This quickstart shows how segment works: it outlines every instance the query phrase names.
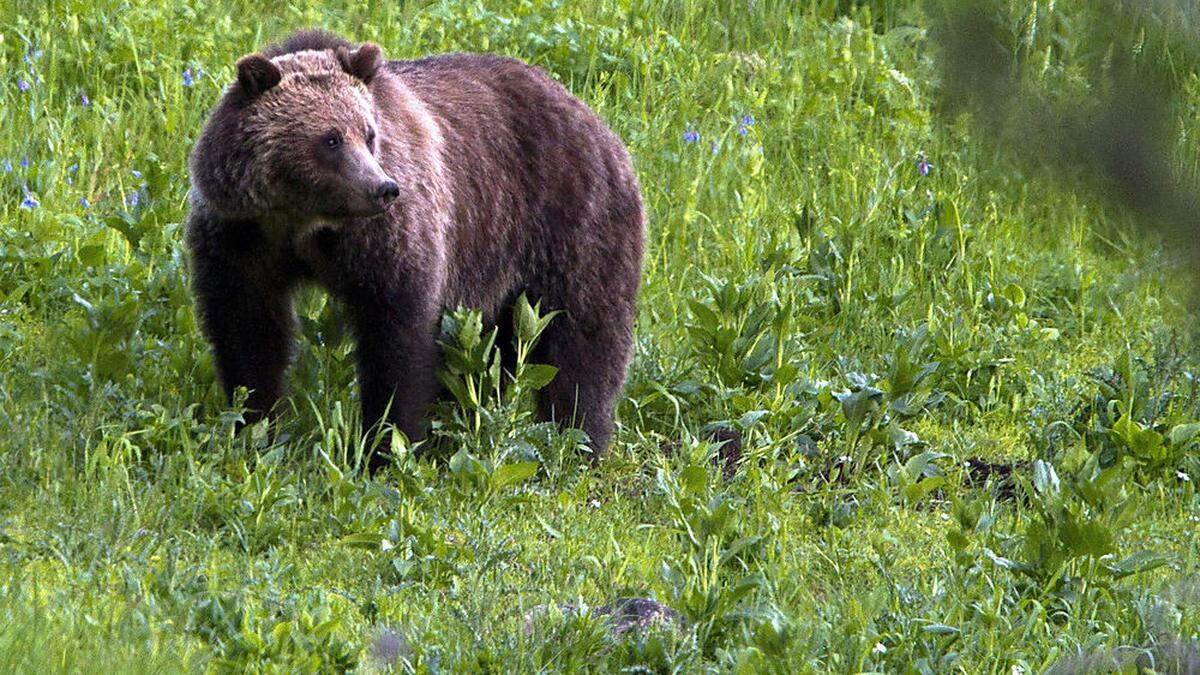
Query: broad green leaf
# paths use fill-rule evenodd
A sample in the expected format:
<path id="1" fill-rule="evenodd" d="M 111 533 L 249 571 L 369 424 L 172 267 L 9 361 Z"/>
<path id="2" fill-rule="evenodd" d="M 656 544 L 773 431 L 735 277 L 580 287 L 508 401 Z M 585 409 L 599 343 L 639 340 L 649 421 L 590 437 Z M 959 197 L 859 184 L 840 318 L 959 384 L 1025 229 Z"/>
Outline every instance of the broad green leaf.
<path id="1" fill-rule="evenodd" d="M 945 476 L 934 476 L 919 481 L 906 487 L 902 493 L 907 502 L 919 502 L 935 490 L 945 484 Z"/>
<path id="2" fill-rule="evenodd" d="M 771 414 L 771 410 L 752 410 L 742 415 L 738 421 L 738 426 L 744 429 L 751 427 L 767 416 Z"/>
<path id="3" fill-rule="evenodd" d="M 834 394 L 841 403 L 849 427 L 852 432 L 859 431 L 866 417 L 878 410 L 884 392 L 869 386 L 850 393 Z"/>
<path id="4" fill-rule="evenodd" d="M 1002 290 L 1001 295 L 1010 301 L 1015 307 L 1024 307 L 1026 300 L 1026 295 L 1023 288 L 1011 282 Z"/>
<path id="5" fill-rule="evenodd" d="M 505 464 L 495 469 L 492 478 L 493 485 L 498 490 L 503 489 L 511 485 L 525 481 L 536 474 L 540 466 L 539 462 L 530 461 L 510 464 Z"/>
<path id="6" fill-rule="evenodd" d="M 540 333 L 540 329 L 537 312 L 530 304 L 525 293 L 521 293 L 514 304 L 513 309 L 516 338 L 526 344 L 532 343 Z"/>
<path id="7" fill-rule="evenodd" d="M 543 388 L 551 382 L 557 374 L 558 370 L 556 367 L 545 364 L 528 364 L 523 367 L 521 380 L 522 384 L 529 389 L 536 390 Z"/>
<path id="8" fill-rule="evenodd" d="M 1200 423 L 1177 424 L 1169 431 L 1168 436 L 1169 443 L 1173 446 L 1181 446 L 1190 442 L 1200 434 Z"/>
<path id="9" fill-rule="evenodd" d="M 1106 566 L 1108 572 L 1118 579 L 1152 570 L 1165 565 L 1173 559 L 1172 555 L 1144 550 L 1133 554 L 1119 562 Z"/>
<path id="10" fill-rule="evenodd" d="M 710 333 L 716 330 L 719 325 L 719 319 L 715 312 L 705 304 L 695 300 L 690 300 L 688 304 L 693 316 L 693 318 L 697 326 Z"/>
<path id="11" fill-rule="evenodd" d="M 708 476 L 707 469 L 703 466 L 692 464 L 683 468 L 680 474 L 681 483 L 687 491 L 692 494 L 698 494 L 702 492 L 707 484 Z"/>
<path id="12" fill-rule="evenodd" d="M 105 250 L 103 245 L 97 244 L 89 244 L 81 247 L 77 252 L 77 256 L 81 264 L 85 266 L 97 267 L 103 264 L 105 257 Z"/>
<path id="13" fill-rule="evenodd" d="M 385 538 L 381 533 L 375 532 L 362 532 L 349 535 L 340 539 L 338 543 L 345 546 L 370 550 L 378 550 Z"/>

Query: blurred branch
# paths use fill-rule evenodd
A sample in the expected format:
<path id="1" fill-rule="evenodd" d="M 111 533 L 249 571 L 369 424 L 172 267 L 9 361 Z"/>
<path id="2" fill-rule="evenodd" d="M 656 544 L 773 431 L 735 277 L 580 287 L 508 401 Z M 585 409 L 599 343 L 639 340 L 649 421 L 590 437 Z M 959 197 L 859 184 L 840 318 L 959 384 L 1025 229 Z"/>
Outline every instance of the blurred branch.
<path id="1" fill-rule="evenodd" d="M 997 0 L 945 0 L 935 7 L 935 38 L 939 45 L 945 107 L 952 113 L 969 112 L 980 137 L 1026 165 L 1042 166 L 1059 176 L 1081 176 L 1092 191 L 1127 209 L 1143 225 L 1158 229 L 1184 253 L 1200 259 L 1200 185 L 1180 171 L 1174 152 L 1173 124 L 1183 82 L 1193 74 L 1198 54 L 1193 44 L 1197 3 L 1162 0 L 1130 3 L 1111 0 L 1072 4 L 1071 18 L 1053 16 L 1056 4 L 1020 3 L 1025 14 L 1014 18 L 1011 7 Z M 1053 64 L 1083 80 L 1077 88 L 1048 85 L 1043 72 Z M 1044 22 L 1058 18 L 1071 34 L 1059 40 L 1037 35 Z"/>

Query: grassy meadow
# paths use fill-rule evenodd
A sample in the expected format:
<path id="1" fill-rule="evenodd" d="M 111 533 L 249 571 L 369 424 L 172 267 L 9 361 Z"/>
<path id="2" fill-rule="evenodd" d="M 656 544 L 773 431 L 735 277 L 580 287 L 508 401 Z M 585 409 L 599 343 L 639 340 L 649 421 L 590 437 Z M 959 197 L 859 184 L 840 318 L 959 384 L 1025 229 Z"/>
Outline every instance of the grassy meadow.
<path id="1" fill-rule="evenodd" d="M 0 672 L 866 672 L 1093 672 L 1200 668 L 1200 498 L 1200 427 L 1192 270 L 1169 244 L 1075 180 L 1008 157 L 943 100 L 933 18 L 919 3 L 833 0 L 483 0 L 428 2 L 0 0 Z M 258 426 L 233 435 L 240 409 L 226 405 L 193 313 L 181 227 L 187 208 L 187 153 L 240 56 L 305 25 L 380 43 L 391 59 L 460 50 L 508 53 L 544 67 L 600 113 L 630 146 L 650 217 L 635 354 L 611 453 L 594 466 L 578 457 L 579 437 L 536 423 L 529 413 L 537 376 L 497 393 L 483 337 L 467 309 L 448 315 L 444 343 L 462 356 L 445 376 L 473 394 L 441 404 L 423 454 L 399 442 L 395 463 L 372 477 L 361 468 L 372 443 L 359 439 L 352 345 L 337 307 L 313 290 L 296 303 L 303 333 L 277 438 Z M 1004 20 L 1043 84 L 1087 90 L 1079 3 L 1012 3 Z M 1181 169 L 1194 172 L 1200 85 L 1183 76 L 1171 126 Z M 677 613 L 659 625 L 617 633 L 602 608 L 620 598 L 650 598 Z"/>

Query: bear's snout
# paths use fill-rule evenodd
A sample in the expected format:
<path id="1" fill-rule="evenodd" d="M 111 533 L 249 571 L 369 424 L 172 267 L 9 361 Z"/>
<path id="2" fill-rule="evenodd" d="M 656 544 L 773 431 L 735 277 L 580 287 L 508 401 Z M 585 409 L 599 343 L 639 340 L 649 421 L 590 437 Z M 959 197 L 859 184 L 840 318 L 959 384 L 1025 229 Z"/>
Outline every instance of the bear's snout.
<path id="1" fill-rule="evenodd" d="M 373 195 L 374 199 L 381 205 L 386 205 L 395 200 L 400 195 L 400 189 L 397 183 L 390 179 L 385 179 L 378 184 L 375 189 Z"/>

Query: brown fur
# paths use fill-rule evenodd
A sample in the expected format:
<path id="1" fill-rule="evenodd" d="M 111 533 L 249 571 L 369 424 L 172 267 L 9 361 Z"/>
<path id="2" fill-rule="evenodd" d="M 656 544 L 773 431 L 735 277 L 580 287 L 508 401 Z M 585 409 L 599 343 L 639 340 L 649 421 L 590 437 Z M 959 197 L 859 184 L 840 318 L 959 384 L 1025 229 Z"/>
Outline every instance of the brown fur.
<path id="1" fill-rule="evenodd" d="M 544 335 L 536 359 L 560 368 L 539 402 L 542 416 L 581 426 L 601 451 L 610 440 L 613 413 L 628 363 L 643 243 L 643 212 L 637 180 L 624 146 L 594 113 L 541 71 L 515 60 L 495 56 L 459 54 L 384 63 L 373 45 L 356 48 L 324 33 L 299 33 L 283 44 L 239 61 L 239 84 L 230 87 L 214 111 L 192 154 L 193 192 L 188 234 L 199 313 L 227 393 L 241 385 L 253 390 L 248 406 L 259 414 L 269 411 L 282 393 L 284 374 L 292 354 L 291 290 L 305 281 L 318 283 L 347 303 L 358 341 L 359 379 L 366 426 L 385 419 L 415 439 L 423 435 L 422 415 L 438 393 L 435 376 L 440 356 L 435 340 L 437 322 L 443 309 L 461 305 L 482 309 L 488 322 L 504 324 L 508 303 L 523 291 L 546 309 L 563 309 Z M 330 171 L 314 143 L 327 126 L 345 130 L 347 145 L 371 148 L 378 165 L 400 187 L 400 197 L 377 216 L 345 216 L 355 205 L 344 175 Z M 377 141 L 365 136 L 376 126 Z"/>

